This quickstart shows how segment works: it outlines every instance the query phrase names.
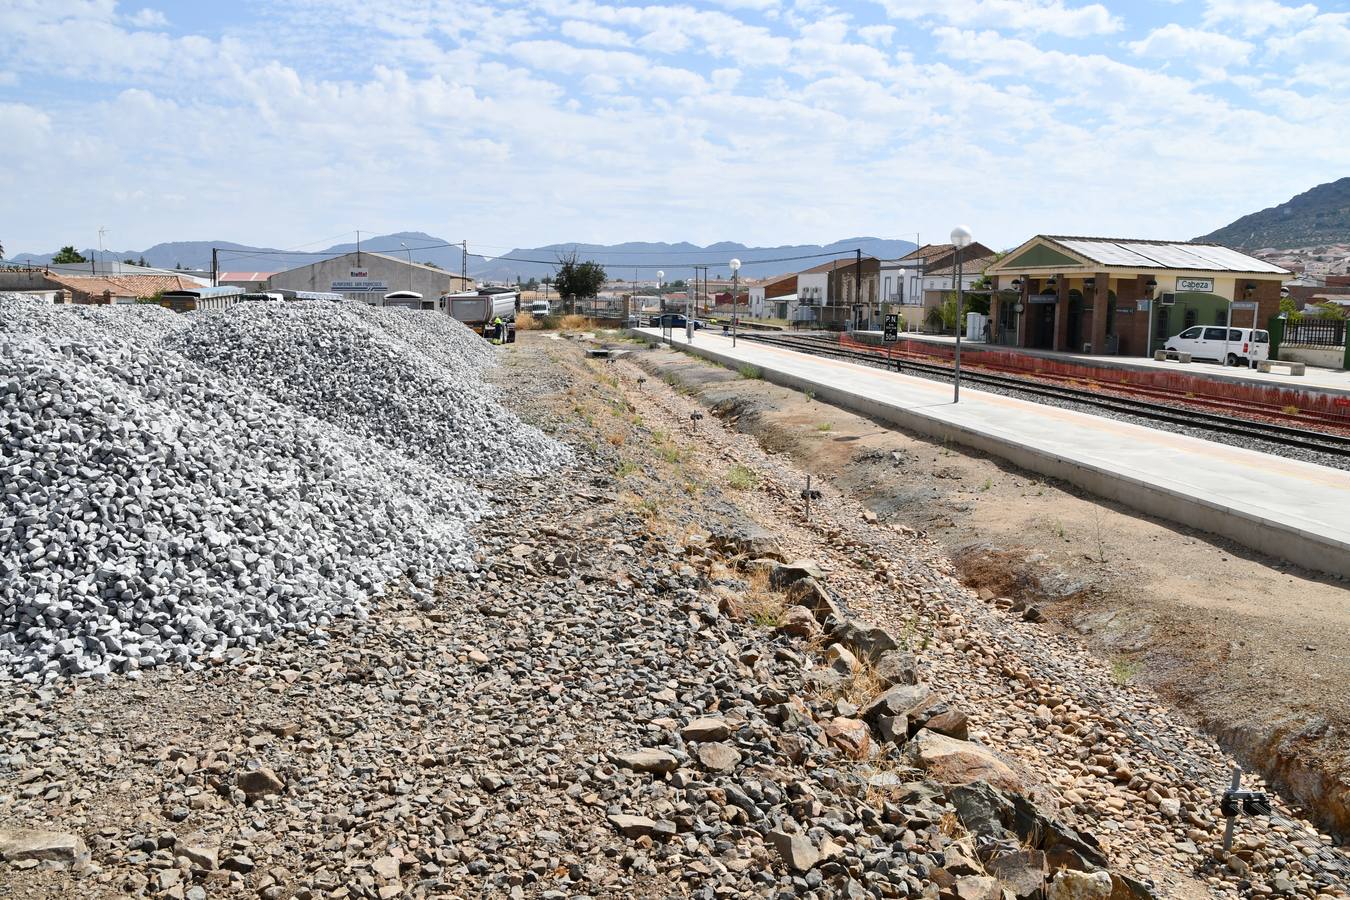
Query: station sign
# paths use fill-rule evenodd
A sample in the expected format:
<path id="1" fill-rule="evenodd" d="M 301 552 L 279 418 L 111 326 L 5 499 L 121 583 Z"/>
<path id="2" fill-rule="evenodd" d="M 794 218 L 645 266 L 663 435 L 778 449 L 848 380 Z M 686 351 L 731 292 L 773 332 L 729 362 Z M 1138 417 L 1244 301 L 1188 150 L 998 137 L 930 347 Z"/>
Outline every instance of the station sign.
<path id="1" fill-rule="evenodd" d="M 1212 293 L 1214 290 L 1214 278 L 1188 278 L 1178 277 L 1176 280 L 1176 292 L 1203 292 Z"/>
<path id="2" fill-rule="evenodd" d="M 897 342 L 898 338 L 898 314 L 886 314 L 884 320 L 883 341 L 887 343 Z"/>
<path id="3" fill-rule="evenodd" d="M 1255 301 L 1232 301 L 1231 308 L 1235 311 L 1253 311 L 1258 309 L 1258 303 Z"/>

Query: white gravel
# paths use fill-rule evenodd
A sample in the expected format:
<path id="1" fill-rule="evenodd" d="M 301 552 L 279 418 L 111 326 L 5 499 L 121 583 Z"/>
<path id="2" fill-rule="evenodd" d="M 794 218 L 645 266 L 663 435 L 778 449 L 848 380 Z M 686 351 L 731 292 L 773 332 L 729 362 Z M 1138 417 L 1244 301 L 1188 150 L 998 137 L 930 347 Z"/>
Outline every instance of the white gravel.
<path id="1" fill-rule="evenodd" d="M 493 406 L 477 374 L 485 357 L 472 351 L 449 373 L 390 332 L 376 331 L 342 308 L 260 304 L 170 319 L 146 306 L 83 312 L 0 295 L 0 668 L 33 681 L 65 674 L 104 675 L 174 662 L 194 665 L 293 631 L 321 638 L 334 615 L 364 613 L 364 604 L 393 580 L 469 565 L 466 526 L 485 511 L 484 499 L 458 477 L 531 471 L 566 459 L 563 447 Z M 196 353 L 211 364 L 204 366 L 170 348 L 170 343 Z M 411 334 L 417 323 L 401 318 L 397 329 Z M 213 354 L 201 349 L 204 340 L 221 342 Z M 458 325 L 466 344 L 480 339 Z"/>

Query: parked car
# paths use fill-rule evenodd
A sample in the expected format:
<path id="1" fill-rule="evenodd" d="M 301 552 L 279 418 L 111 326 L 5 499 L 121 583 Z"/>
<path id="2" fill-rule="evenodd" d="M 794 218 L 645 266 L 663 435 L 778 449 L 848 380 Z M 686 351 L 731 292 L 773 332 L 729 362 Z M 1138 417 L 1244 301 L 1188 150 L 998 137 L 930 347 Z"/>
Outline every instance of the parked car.
<path id="1" fill-rule="evenodd" d="M 668 326 L 674 329 L 684 329 L 686 326 L 686 319 L 683 314 L 669 313 L 652 317 L 650 327 L 659 328 Z M 705 327 L 705 323 L 696 319 L 694 319 L 694 328 L 700 329 Z"/>
<path id="2" fill-rule="evenodd" d="M 532 316 L 543 317 L 550 315 L 550 303 L 546 300 L 536 300 L 531 303 L 529 310 Z"/>
<path id="3" fill-rule="evenodd" d="M 1165 346 L 1168 351 L 1190 353 L 1194 359 L 1208 359 L 1222 362 L 1227 365 L 1251 365 L 1269 358 L 1270 341 L 1269 333 L 1264 330 L 1245 328 L 1226 328 L 1222 326 L 1193 326 L 1168 339 Z"/>

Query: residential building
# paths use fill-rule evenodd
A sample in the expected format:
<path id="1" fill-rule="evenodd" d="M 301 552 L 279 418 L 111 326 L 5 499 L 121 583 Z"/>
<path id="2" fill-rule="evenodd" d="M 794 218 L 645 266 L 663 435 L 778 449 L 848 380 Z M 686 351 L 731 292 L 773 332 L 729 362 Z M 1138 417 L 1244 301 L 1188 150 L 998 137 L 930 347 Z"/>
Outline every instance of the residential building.
<path id="1" fill-rule="evenodd" d="M 799 273 L 797 277 L 797 299 L 799 314 L 793 321 L 815 321 L 822 327 L 839 330 L 879 327 L 881 312 L 879 287 L 880 261 L 874 257 L 850 256 L 825 262 Z"/>
<path id="2" fill-rule="evenodd" d="M 172 274 L 111 274 L 95 276 L 84 274 L 67 274 L 56 271 L 54 267 L 0 269 L 0 290 L 33 293 L 52 297 L 54 302 L 96 305 L 127 304 L 152 298 L 163 291 L 192 289 L 201 286 L 194 277 Z"/>

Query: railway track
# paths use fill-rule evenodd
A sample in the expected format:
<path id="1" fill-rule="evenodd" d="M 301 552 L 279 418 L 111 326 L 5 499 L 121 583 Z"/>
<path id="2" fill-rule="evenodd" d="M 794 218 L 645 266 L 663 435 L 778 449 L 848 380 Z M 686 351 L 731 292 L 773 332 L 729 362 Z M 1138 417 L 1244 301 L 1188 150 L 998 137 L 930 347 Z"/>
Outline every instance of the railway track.
<path id="1" fill-rule="evenodd" d="M 1177 407 L 1151 401 L 1133 399 L 1065 386 L 1048 384 L 1025 378 L 962 368 L 963 383 L 1013 390 L 1036 397 L 1074 402 L 1099 409 L 1167 423 L 1279 444 L 1297 449 L 1350 458 L 1350 437 L 1274 423 L 1247 421 L 1220 414 Z M 881 353 L 842 347 L 830 340 L 803 336 L 742 333 L 738 338 L 812 354 L 951 380 L 952 366 L 900 357 L 885 358 Z"/>

